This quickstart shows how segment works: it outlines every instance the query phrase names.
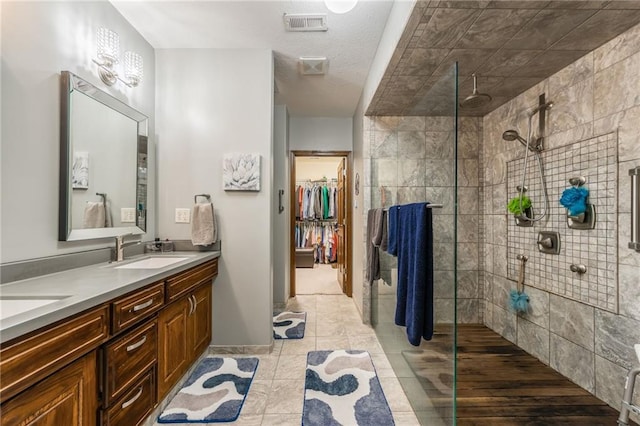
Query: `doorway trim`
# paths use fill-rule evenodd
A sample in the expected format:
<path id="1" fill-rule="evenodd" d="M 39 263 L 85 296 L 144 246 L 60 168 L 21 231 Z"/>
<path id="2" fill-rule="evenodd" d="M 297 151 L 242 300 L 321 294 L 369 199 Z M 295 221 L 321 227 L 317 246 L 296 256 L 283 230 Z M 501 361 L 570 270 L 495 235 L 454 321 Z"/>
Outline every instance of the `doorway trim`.
<path id="1" fill-rule="evenodd" d="M 295 201 L 296 173 L 295 165 L 297 157 L 342 157 L 346 158 L 345 200 L 346 207 L 345 228 L 346 228 L 345 237 L 346 269 L 347 269 L 344 295 L 351 297 L 353 292 L 352 279 L 353 274 L 352 269 L 353 265 L 352 252 L 352 196 L 351 192 L 352 184 L 352 151 L 307 151 L 293 150 L 289 152 L 290 168 L 290 192 L 289 196 L 290 220 L 289 228 L 290 252 L 290 289 L 289 298 L 296 297 L 295 274 L 295 243 L 296 205 Z"/>

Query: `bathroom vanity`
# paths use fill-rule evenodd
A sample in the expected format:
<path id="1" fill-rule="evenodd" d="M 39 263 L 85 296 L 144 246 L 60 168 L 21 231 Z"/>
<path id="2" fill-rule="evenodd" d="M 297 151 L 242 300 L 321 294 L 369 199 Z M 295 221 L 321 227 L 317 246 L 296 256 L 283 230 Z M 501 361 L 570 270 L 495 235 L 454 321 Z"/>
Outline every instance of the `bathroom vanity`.
<path id="1" fill-rule="evenodd" d="M 145 257 L 124 262 L 85 267 L 4 285 L 1 298 L 9 300 L 34 300 L 54 288 L 56 294 L 47 296 L 52 302 L 3 319 L 0 323 L 0 395 L 1 425 L 120 425 L 133 426 L 142 423 L 155 407 L 205 350 L 211 341 L 212 283 L 217 274 L 219 252 L 190 252 L 163 256 Z M 149 264 L 163 265 L 168 258 L 172 265 L 154 267 Z"/>

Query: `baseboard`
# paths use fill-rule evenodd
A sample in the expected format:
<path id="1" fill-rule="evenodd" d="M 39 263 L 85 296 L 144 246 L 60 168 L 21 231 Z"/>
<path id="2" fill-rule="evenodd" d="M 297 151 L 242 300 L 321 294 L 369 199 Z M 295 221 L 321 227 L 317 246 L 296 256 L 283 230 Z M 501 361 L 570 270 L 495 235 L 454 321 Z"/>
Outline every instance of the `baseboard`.
<path id="1" fill-rule="evenodd" d="M 209 355 L 230 354 L 236 354 L 253 355 L 268 354 L 272 352 L 274 347 L 273 339 L 270 345 L 237 345 L 233 346 L 219 345 L 210 345 L 208 351 Z"/>

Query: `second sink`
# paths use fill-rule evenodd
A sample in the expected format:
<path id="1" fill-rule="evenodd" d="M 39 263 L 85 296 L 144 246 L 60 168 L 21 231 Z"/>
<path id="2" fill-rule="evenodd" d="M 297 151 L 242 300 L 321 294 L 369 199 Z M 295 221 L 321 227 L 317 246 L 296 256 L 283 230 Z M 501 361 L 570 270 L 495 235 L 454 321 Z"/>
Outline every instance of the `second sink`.
<path id="1" fill-rule="evenodd" d="M 159 256 L 155 257 L 149 257 L 130 263 L 125 264 L 120 266 L 116 266 L 115 269 L 158 269 L 183 261 L 189 259 L 189 257 L 176 257 Z"/>

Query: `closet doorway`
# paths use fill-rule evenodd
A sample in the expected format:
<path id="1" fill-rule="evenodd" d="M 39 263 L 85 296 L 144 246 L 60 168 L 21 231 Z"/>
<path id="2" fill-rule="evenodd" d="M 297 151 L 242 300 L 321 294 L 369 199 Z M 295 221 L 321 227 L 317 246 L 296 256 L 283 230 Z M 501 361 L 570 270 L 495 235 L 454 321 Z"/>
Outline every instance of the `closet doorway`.
<path id="1" fill-rule="evenodd" d="M 351 298 L 352 292 L 351 243 L 350 239 L 351 227 L 351 198 L 350 194 L 352 154 L 347 151 L 291 151 L 290 156 L 291 183 L 290 192 L 291 205 L 290 240 L 290 297 L 296 297 L 296 275 L 308 277 L 328 277 L 331 282 L 335 279 L 338 283 L 336 292 L 328 288 L 324 290 L 317 287 L 319 294 L 344 294 Z M 314 286 L 323 284 L 312 278 Z"/>

